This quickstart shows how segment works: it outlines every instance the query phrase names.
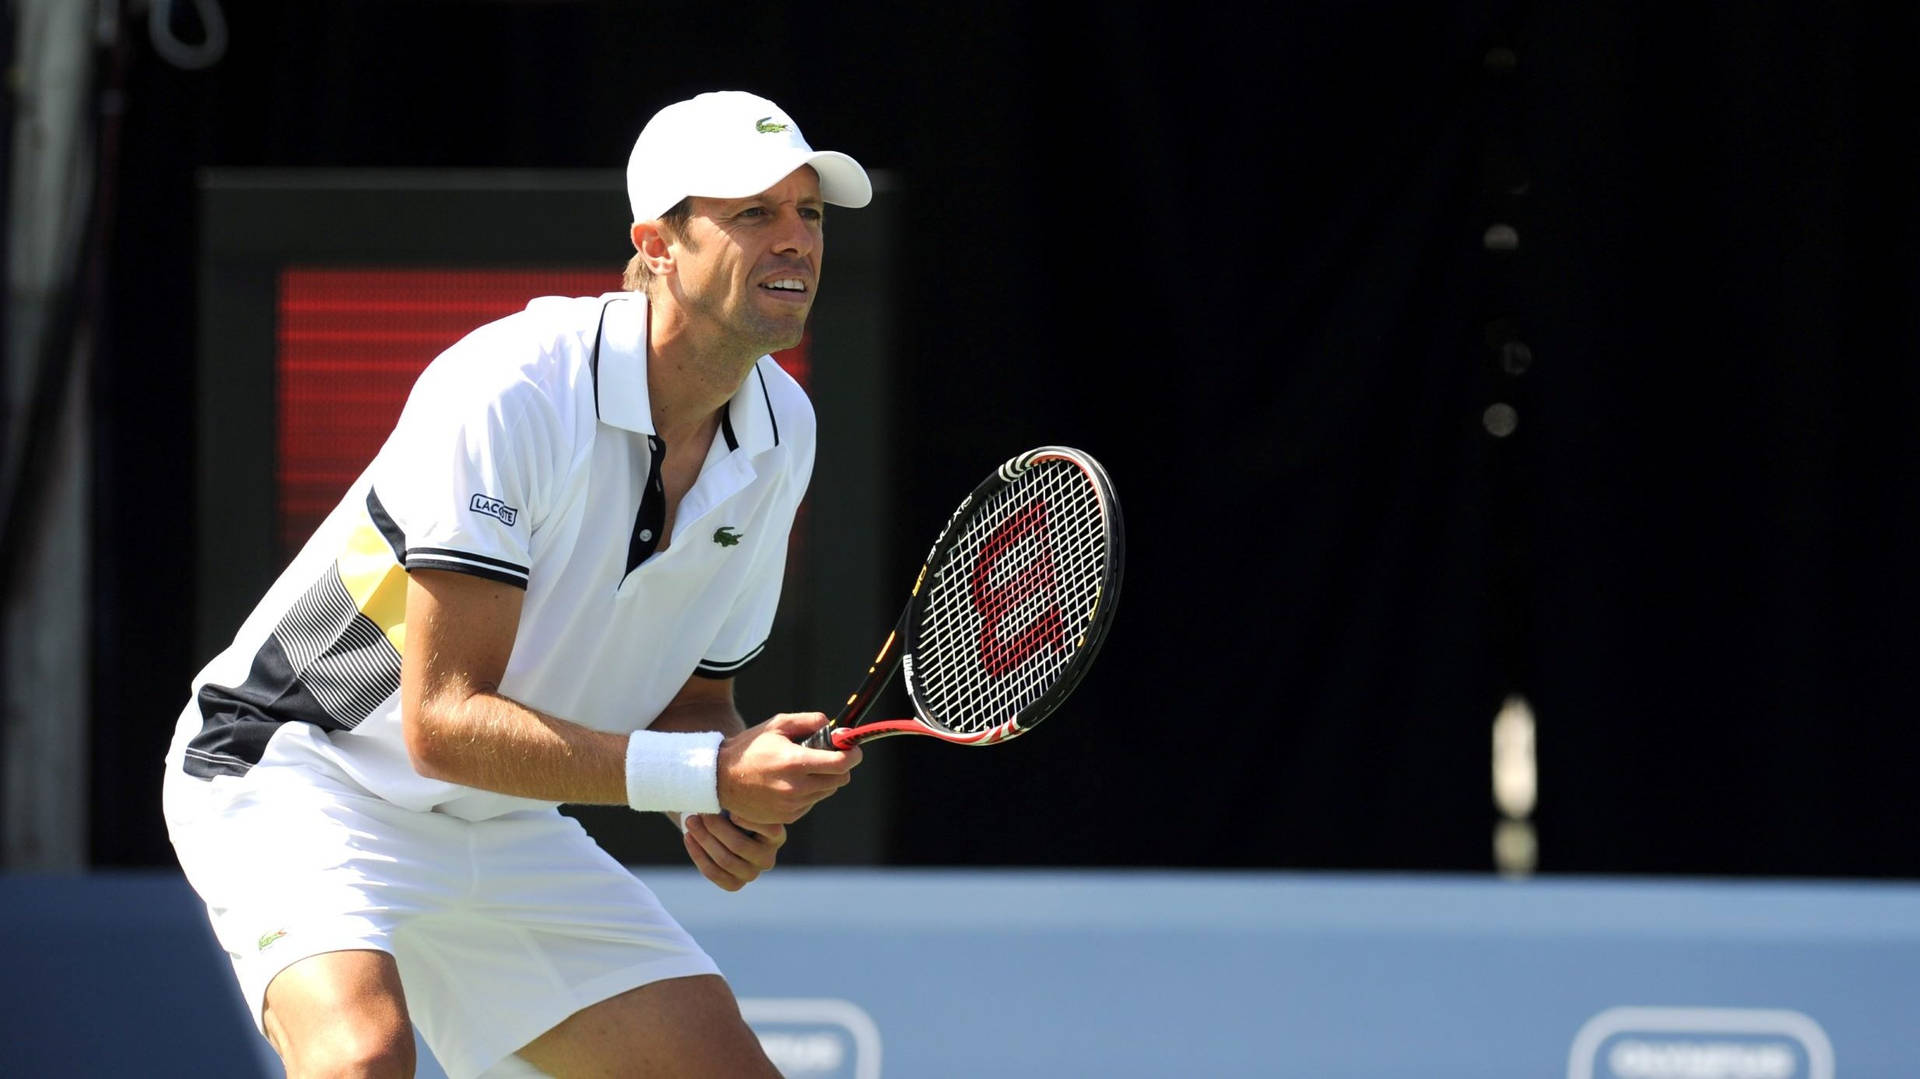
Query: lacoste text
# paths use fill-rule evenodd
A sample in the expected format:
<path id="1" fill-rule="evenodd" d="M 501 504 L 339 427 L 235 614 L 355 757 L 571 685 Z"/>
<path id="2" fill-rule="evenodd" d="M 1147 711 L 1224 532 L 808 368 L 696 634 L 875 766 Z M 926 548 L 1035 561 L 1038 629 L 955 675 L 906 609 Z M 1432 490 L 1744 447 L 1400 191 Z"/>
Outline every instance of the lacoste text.
<path id="1" fill-rule="evenodd" d="M 515 523 L 519 511 L 497 499 L 477 493 L 471 497 L 470 510 L 494 517 L 510 526 Z"/>

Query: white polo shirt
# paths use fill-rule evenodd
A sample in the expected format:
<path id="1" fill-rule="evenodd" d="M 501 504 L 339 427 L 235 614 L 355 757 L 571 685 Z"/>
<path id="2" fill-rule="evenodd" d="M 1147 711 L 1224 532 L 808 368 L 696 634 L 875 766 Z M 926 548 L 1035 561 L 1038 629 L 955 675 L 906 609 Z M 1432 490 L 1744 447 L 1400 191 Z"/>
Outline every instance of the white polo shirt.
<path id="1" fill-rule="evenodd" d="M 474 574 L 526 589 L 516 639 L 499 692 L 528 706 L 593 728 L 622 733 L 648 726 L 691 676 L 730 677 L 759 655 L 774 621 L 791 525 L 813 467 L 816 422 L 804 392 L 769 356 L 761 358 L 728 405 L 698 478 L 679 506 L 667 550 L 658 551 L 664 497 L 657 479 L 663 446 L 654 434 L 646 382 L 647 305 L 642 294 L 616 293 L 596 298 L 546 298 L 470 334 L 432 362 L 417 382 L 394 431 L 373 461 L 244 623 L 232 645 L 201 671 L 177 728 L 168 764 L 202 780 L 327 761 L 371 793 L 401 806 L 477 819 L 550 804 L 425 778 L 413 770 L 402 737 L 398 693 L 407 569 L 429 568 Z"/>

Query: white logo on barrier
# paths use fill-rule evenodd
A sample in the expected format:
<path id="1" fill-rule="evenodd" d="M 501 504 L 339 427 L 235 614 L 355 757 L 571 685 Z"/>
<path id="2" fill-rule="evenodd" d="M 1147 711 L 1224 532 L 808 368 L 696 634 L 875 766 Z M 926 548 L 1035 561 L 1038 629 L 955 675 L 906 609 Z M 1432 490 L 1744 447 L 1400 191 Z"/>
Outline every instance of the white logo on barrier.
<path id="1" fill-rule="evenodd" d="M 869 1014 L 853 1002 L 831 998 L 742 998 L 738 1001 L 742 1015 L 753 1029 L 767 1055 L 786 1079 L 879 1079 L 881 1052 L 880 1031 Z"/>
<path id="2" fill-rule="evenodd" d="M 1830 1040 L 1818 1023 L 1800 1012 L 1788 1010 L 1679 1007 L 1613 1007 L 1588 1020 L 1576 1034 L 1569 1057 L 1568 1079 L 1834 1079 L 1834 1055 Z"/>

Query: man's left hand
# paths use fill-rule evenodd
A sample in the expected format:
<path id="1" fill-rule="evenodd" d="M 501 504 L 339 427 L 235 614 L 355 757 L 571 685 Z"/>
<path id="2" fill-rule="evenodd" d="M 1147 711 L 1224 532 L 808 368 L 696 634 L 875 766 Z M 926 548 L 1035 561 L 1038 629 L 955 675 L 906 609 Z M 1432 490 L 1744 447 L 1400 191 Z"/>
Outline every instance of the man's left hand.
<path id="1" fill-rule="evenodd" d="M 714 814 L 694 814 L 687 817 L 683 841 L 691 859 L 707 879 L 728 892 L 737 891 L 774 866 L 779 849 L 786 840 L 786 826 L 776 823 L 760 823 Z"/>

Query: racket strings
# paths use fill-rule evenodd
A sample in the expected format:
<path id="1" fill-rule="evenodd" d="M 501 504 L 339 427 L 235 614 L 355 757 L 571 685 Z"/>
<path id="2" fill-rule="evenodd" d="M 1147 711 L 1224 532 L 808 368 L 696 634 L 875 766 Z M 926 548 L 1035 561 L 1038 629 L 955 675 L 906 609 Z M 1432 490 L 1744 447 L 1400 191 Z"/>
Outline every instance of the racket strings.
<path id="1" fill-rule="evenodd" d="M 1038 462 L 978 508 L 937 568 L 918 630 L 917 691 L 931 718 L 957 733 L 978 733 L 1002 725 L 1041 699 L 1071 665 L 1097 612 L 1109 557 L 1105 515 L 1099 490 L 1076 464 L 1062 460 Z"/>

